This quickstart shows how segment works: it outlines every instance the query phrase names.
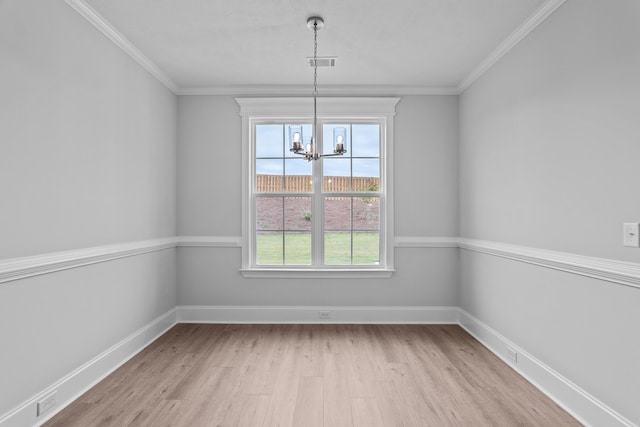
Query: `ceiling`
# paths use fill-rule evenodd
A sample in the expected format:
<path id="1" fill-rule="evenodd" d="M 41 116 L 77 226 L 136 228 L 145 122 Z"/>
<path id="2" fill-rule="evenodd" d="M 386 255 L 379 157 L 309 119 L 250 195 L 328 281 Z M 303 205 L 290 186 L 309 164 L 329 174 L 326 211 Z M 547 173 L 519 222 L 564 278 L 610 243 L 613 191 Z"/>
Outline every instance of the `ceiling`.
<path id="1" fill-rule="evenodd" d="M 324 87 L 402 87 L 425 91 L 460 91 L 461 85 L 490 65 L 529 32 L 565 0 L 221 0 L 66 0 L 71 4 L 112 38 L 177 93 L 231 91 L 244 87 L 304 87 L 307 92 L 313 81 L 313 70 L 305 60 L 313 54 L 313 33 L 305 26 L 308 16 L 319 15 L 325 19 L 325 28 L 318 32 L 318 56 L 337 56 L 336 68 L 318 68 L 319 92 Z"/>

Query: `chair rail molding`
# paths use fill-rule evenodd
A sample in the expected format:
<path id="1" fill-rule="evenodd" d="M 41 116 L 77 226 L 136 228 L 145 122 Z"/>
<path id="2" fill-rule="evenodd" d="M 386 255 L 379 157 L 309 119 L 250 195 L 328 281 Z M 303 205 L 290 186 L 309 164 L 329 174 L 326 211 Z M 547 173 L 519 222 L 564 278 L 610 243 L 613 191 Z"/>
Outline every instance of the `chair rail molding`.
<path id="1" fill-rule="evenodd" d="M 179 247 L 242 247 L 242 240 L 241 236 L 219 236 L 197 235 L 185 235 L 176 237 L 176 245 Z"/>
<path id="2" fill-rule="evenodd" d="M 456 237 L 444 236 L 440 237 L 424 236 L 396 236 L 394 239 L 394 247 L 399 248 L 458 248 L 458 240 Z"/>
<path id="3" fill-rule="evenodd" d="M 488 241 L 458 238 L 458 246 L 462 249 L 491 255 L 580 275 L 622 285 L 640 288 L 640 263 L 634 263 L 575 254 Z"/>
<path id="4" fill-rule="evenodd" d="M 491 255 L 606 281 L 611 283 L 640 288 L 640 263 L 627 262 L 503 243 L 447 236 L 396 236 L 393 241 L 394 248 L 456 248 Z M 151 252 L 178 247 L 209 248 L 242 248 L 242 240 L 240 236 L 184 235 L 71 250 L 11 259 L 0 260 L 0 283 L 21 279 L 29 277 Z"/>
<path id="5" fill-rule="evenodd" d="M 171 237 L 148 240 L 129 242 L 124 243 L 57 252 L 25 257 L 0 260 L 0 283 L 6 282 L 78 267 L 152 252 L 176 247 L 176 237 Z"/>

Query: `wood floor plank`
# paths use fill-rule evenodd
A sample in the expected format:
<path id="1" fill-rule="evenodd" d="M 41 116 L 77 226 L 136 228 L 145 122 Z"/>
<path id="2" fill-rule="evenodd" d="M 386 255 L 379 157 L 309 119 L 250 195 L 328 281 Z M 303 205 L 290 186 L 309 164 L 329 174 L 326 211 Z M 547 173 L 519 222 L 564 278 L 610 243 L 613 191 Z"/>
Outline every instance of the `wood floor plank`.
<path id="1" fill-rule="evenodd" d="M 303 376 L 300 382 L 297 398 L 293 426 L 320 427 L 324 426 L 323 382 L 321 377 L 311 377 Z"/>
<path id="2" fill-rule="evenodd" d="M 301 377 L 302 369 L 302 359 L 296 350 L 297 348 L 296 339 L 290 339 L 286 341 L 285 348 L 288 350 L 284 352 L 282 363 L 278 372 L 276 384 L 273 391 L 263 426 L 266 427 L 279 427 L 292 426 L 294 418 L 298 393 Z M 295 328 L 292 328 L 290 333 L 295 334 Z"/>
<path id="3" fill-rule="evenodd" d="M 389 427 L 384 425 L 378 403 L 376 398 L 368 397 L 357 397 L 351 399 L 351 404 L 354 423 L 354 427 Z"/>
<path id="4" fill-rule="evenodd" d="M 435 426 L 576 426 L 580 424 L 457 325 L 213 325 L 179 324 L 165 334 L 46 423 L 45 427 L 146 426 L 196 427 L 205 426 L 291 427 L 300 426 L 352 427 L 357 426 Z"/>
<path id="5" fill-rule="evenodd" d="M 323 392 L 324 410 L 324 424 L 328 426 L 339 427 L 353 427 L 353 421 L 351 407 L 351 397 L 347 377 L 346 364 L 341 353 L 325 353 L 324 360 Z"/>

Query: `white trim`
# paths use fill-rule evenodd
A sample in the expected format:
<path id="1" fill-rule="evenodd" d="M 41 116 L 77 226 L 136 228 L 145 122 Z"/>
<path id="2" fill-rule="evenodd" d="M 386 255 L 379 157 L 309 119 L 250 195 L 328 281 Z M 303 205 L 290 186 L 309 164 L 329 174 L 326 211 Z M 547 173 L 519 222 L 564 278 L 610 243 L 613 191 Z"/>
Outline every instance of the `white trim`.
<path id="1" fill-rule="evenodd" d="M 262 306 L 177 306 L 178 322 L 183 323 L 256 323 L 279 324 L 422 324 L 458 324 L 458 307 L 396 306 Z M 320 319 L 319 312 L 330 312 L 330 319 Z"/>
<path id="2" fill-rule="evenodd" d="M 640 263 L 626 262 L 502 243 L 445 236 L 396 236 L 392 243 L 395 248 L 458 248 L 527 263 L 622 285 L 640 288 Z M 177 247 L 200 247 L 243 248 L 242 236 L 203 236 L 180 236 L 132 242 L 51 253 L 27 257 L 0 260 L 0 283 L 11 281 L 136 255 Z M 393 269 L 377 269 L 373 268 L 353 271 L 337 271 L 325 270 L 303 271 L 292 269 L 261 269 L 255 272 L 243 271 L 244 277 L 300 277 L 361 278 L 388 277 L 393 273 Z"/>
<path id="3" fill-rule="evenodd" d="M 241 236 L 177 236 L 177 246 L 180 247 L 242 247 L 242 240 Z"/>
<path id="4" fill-rule="evenodd" d="M 96 11 L 83 0 L 64 0 L 70 6 L 90 23 L 99 30 L 109 39 L 154 77 L 175 94 L 178 94 L 179 88 L 173 80 L 151 60 L 138 49 Z"/>
<path id="5" fill-rule="evenodd" d="M 0 427 L 18 426 L 40 425 L 47 421 L 96 384 L 125 363 L 166 332 L 176 324 L 177 310 L 174 308 L 150 322 L 132 334 L 89 361 L 54 383 L 49 387 L 0 417 Z M 57 392 L 57 404 L 41 418 L 36 416 L 36 407 L 39 400 L 53 391 Z"/>
<path id="6" fill-rule="evenodd" d="M 543 22 L 559 7 L 566 1 L 564 0 L 548 0 L 530 17 L 523 23 L 501 43 L 481 62 L 472 70 L 470 74 L 459 83 L 456 90 L 458 94 L 462 93 L 486 72 L 506 54 L 539 25 Z"/>
<path id="7" fill-rule="evenodd" d="M 378 85 L 322 85 L 322 96 L 384 96 L 439 95 L 459 95 L 457 87 L 432 87 L 410 86 Z M 307 85 L 236 85 L 236 86 L 189 88 L 181 88 L 176 95 L 196 95 L 241 96 L 308 96 L 311 88 Z"/>
<path id="8" fill-rule="evenodd" d="M 269 96 L 296 96 L 309 94 L 309 87 L 305 85 L 240 85 L 209 87 L 180 87 L 161 69 L 98 13 L 83 0 L 64 0 L 77 12 L 152 75 L 176 95 Z M 322 91 L 324 95 L 356 96 L 360 95 L 381 96 L 425 95 L 458 95 L 463 92 L 558 8 L 566 0 L 548 0 L 540 8 L 501 43 L 462 80 L 456 87 L 444 86 L 363 85 L 333 85 L 323 86 Z"/>
<path id="9" fill-rule="evenodd" d="M 11 281 L 78 267 L 151 252 L 172 248 L 176 246 L 176 241 L 175 237 L 132 242 L 60 252 L 51 253 L 27 257 L 0 260 L 0 283 Z"/>
<path id="10" fill-rule="evenodd" d="M 314 109 L 313 97 L 279 97 L 277 98 L 234 98 L 240 107 L 239 113 L 242 118 L 242 263 L 241 273 L 245 277 L 300 277 L 292 274 L 303 274 L 307 277 L 328 277 L 332 278 L 345 277 L 363 277 L 390 277 L 393 272 L 393 189 L 393 118 L 396 113 L 396 106 L 400 99 L 395 97 L 321 97 L 317 99 L 318 115 L 319 120 L 343 119 L 351 121 L 370 120 L 377 122 L 385 133 L 381 138 L 381 163 L 381 178 L 383 193 L 379 196 L 383 202 L 381 206 L 381 259 L 385 260 L 381 268 L 362 268 L 355 271 L 350 267 L 332 270 L 319 268 L 317 259 L 313 259 L 315 269 L 293 269 L 261 268 L 255 265 L 253 249 L 255 237 L 255 198 L 252 179 L 255 175 L 254 134 L 255 124 L 264 121 L 300 120 L 313 117 Z M 316 246 L 313 253 L 321 253 Z"/>
<path id="11" fill-rule="evenodd" d="M 364 268 L 326 269 L 292 268 L 244 268 L 239 270 L 244 278 L 289 278 L 312 279 L 322 278 L 329 279 L 339 279 L 343 278 L 354 279 L 363 279 L 390 278 L 396 270 L 392 269 L 382 269 L 374 268 L 368 269 Z"/>
<path id="12" fill-rule="evenodd" d="M 640 264 L 586 256 L 577 254 L 559 252 L 495 242 L 458 238 L 458 243 L 460 248 L 518 261 L 575 274 L 632 287 L 640 288 Z"/>
<path id="13" fill-rule="evenodd" d="M 391 118 L 396 115 L 395 106 L 401 99 L 397 97 L 317 97 L 318 118 L 332 117 L 373 118 L 383 117 Z M 238 97 L 236 101 L 240 107 L 240 116 L 247 117 L 257 120 L 271 118 L 279 118 L 313 116 L 313 98 L 307 97 L 248 98 Z"/>
<path id="14" fill-rule="evenodd" d="M 394 247 L 399 248 L 458 248 L 458 239 L 455 237 L 450 237 L 446 236 L 442 237 L 416 236 L 396 236 L 394 240 Z"/>
<path id="15" fill-rule="evenodd" d="M 634 427 L 633 423 L 539 360 L 464 310 L 459 308 L 459 325 L 517 372 L 583 424 L 589 426 Z M 517 361 L 515 364 L 506 352 L 508 348 L 517 351 Z"/>
<path id="16" fill-rule="evenodd" d="M 482 344 L 586 426 L 605 425 L 615 427 L 634 427 L 633 423 L 543 363 L 475 317 L 459 307 L 402 306 L 182 306 L 177 306 L 154 320 L 17 407 L 0 417 L 0 427 L 40 425 L 50 419 L 85 392 L 125 363 L 166 332 L 177 323 L 228 323 L 305 324 L 458 324 Z M 35 407 L 38 401 L 53 391 L 57 392 L 58 404 L 40 420 L 36 415 Z M 508 356 L 507 349 L 517 352 L 517 363 L 513 362 Z M 330 319 L 320 319 L 320 312 L 328 312 Z"/>

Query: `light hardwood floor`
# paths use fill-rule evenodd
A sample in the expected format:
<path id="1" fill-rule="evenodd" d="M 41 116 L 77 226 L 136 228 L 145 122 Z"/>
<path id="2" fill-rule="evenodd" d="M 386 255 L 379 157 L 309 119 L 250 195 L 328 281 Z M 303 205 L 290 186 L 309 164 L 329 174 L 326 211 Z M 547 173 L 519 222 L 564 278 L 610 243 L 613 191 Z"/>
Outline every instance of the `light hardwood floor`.
<path id="1" fill-rule="evenodd" d="M 581 425 L 458 326 L 452 325 L 235 325 L 179 324 L 46 423 L 46 427 L 63 426 L 299 426 L 303 427 L 376 426 L 577 426 Z"/>

